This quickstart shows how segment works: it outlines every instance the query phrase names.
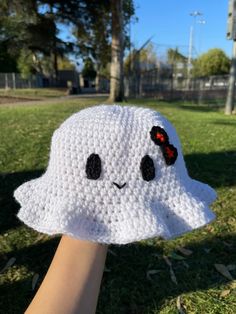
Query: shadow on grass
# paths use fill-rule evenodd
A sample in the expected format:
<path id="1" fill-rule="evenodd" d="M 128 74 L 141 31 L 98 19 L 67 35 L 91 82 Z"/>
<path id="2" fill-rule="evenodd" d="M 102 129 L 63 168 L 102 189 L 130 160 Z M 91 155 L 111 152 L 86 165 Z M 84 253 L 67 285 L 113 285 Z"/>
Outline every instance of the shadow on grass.
<path id="1" fill-rule="evenodd" d="M 217 104 L 204 105 L 196 105 L 198 104 L 192 105 L 188 105 L 190 104 L 183 105 L 179 104 L 179 108 L 182 108 L 180 109 L 196 112 L 215 112 L 219 111 L 222 107 L 223 106 L 215 105 Z"/>
<path id="2" fill-rule="evenodd" d="M 236 125 L 236 119 L 234 120 L 230 120 L 224 121 L 226 120 L 219 120 L 211 123 L 217 125 L 223 125 L 224 127 L 224 125 L 228 127 L 229 126 L 235 127 Z"/>
<path id="3" fill-rule="evenodd" d="M 209 289 L 227 283 L 227 280 L 217 272 L 214 266 L 215 263 L 221 263 L 227 265 L 235 262 L 236 256 L 236 236 L 228 235 L 216 237 L 212 237 L 209 232 L 207 239 L 197 242 L 190 242 L 187 247 L 193 251 L 192 255 L 185 257 L 185 260 L 177 260 L 171 259 L 173 269 L 177 279 L 178 284 L 173 283 L 170 277 L 169 267 L 165 262 L 163 258 L 165 241 L 154 239 L 143 242 L 135 243 L 123 246 L 119 246 L 111 245 L 110 248 L 114 254 L 108 253 L 106 262 L 106 266 L 109 272 L 105 272 L 103 277 L 98 304 L 97 313 L 102 314 L 145 314 L 150 313 L 154 308 L 158 310 L 168 298 L 174 298 L 183 293 Z M 13 253 L 16 258 L 16 266 L 24 265 L 30 271 L 37 272 L 40 276 L 34 292 L 31 287 L 32 277 L 26 280 L 18 281 L 9 284 L 7 283 L 0 285 L 0 303 L 1 309 L 8 309 L 8 313 L 21 313 L 31 301 L 42 281 L 50 264 L 57 246 L 59 242 L 59 238 L 54 238 L 45 242 L 36 244 L 19 250 Z M 151 277 L 151 280 L 147 279 L 147 271 L 154 269 L 160 271 Z M 234 277 L 236 274 L 236 270 L 230 272 Z"/>
<path id="4" fill-rule="evenodd" d="M 235 244 L 236 236 L 228 236 L 207 239 L 196 243 L 190 243 L 187 247 L 193 251 L 192 255 L 181 261 L 171 259 L 173 269 L 177 279 L 177 285 L 171 280 L 169 266 L 163 261 L 163 241 L 150 240 L 150 245 L 142 244 L 133 244 L 129 246 L 118 247 L 112 246 L 111 248 L 118 256 L 108 255 L 106 266 L 111 271 L 105 274 L 98 306 L 98 313 L 115 313 L 125 313 L 129 314 L 152 313 L 153 310 L 159 310 L 168 298 L 174 298 L 181 294 L 195 291 L 204 290 L 219 286 L 220 284 L 227 283 L 227 279 L 218 274 L 214 266 L 215 263 L 230 264 L 234 261 L 236 256 L 235 252 L 236 246 Z M 152 280 L 147 280 L 147 271 L 154 269 L 160 271 L 152 276 Z M 106 310 L 106 304 L 110 304 L 111 308 Z M 232 273 L 233 277 L 236 272 Z"/>
<path id="5" fill-rule="evenodd" d="M 236 150 L 220 152 L 212 152 L 208 154 L 198 153 L 193 154 L 184 156 L 184 157 L 189 174 L 194 179 L 202 181 L 210 185 L 214 188 L 224 187 L 228 187 L 232 186 L 236 184 Z"/>
<path id="6" fill-rule="evenodd" d="M 15 216 L 19 209 L 19 205 L 16 202 L 13 196 L 13 193 L 16 188 L 25 182 L 40 176 L 43 172 L 43 170 L 36 170 L 34 171 L 27 171 L 23 172 L 9 173 L 10 174 L 4 173 L 0 174 L 0 228 L 0 232 L 3 233 L 10 228 L 16 227 L 21 223 Z"/>
<path id="7" fill-rule="evenodd" d="M 43 279 L 51 262 L 56 250 L 58 244 L 60 239 L 59 237 L 53 237 L 48 241 L 34 245 L 29 246 L 22 249 L 14 251 L 14 257 L 16 258 L 16 262 L 14 265 L 18 266 L 21 265 L 26 266 L 28 270 L 40 274 L 36 291 Z M 23 313 L 29 304 L 35 293 L 35 291 L 32 291 L 32 276 L 30 278 L 0 285 L 0 314 L 8 314 Z M 13 256 L 12 252 L 10 255 L 6 254 L 5 257 L 7 260 Z M 1 267 L 4 266 L 1 262 Z"/>
<path id="8" fill-rule="evenodd" d="M 224 104 L 221 102 L 203 102 L 199 104 L 197 101 L 193 102 L 192 100 L 192 102 L 188 100 L 172 100 L 174 101 L 166 100 L 155 100 L 152 98 L 148 98 L 144 100 L 143 98 L 141 99 L 129 99 L 128 102 L 142 106 L 148 105 L 146 106 L 151 107 L 153 107 L 154 110 L 157 106 L 162 106 L 166 108 L 178 108 L 190 111 L 197 112 L 216 112 L 224 108 Z"/>

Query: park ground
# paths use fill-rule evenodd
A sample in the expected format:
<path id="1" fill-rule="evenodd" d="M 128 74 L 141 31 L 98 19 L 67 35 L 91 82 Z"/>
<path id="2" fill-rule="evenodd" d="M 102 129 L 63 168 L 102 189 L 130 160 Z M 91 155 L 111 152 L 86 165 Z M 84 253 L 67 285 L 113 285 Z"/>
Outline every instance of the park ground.
<path id="1" fill-rule="evenodd" d="M 222 108 L 214 106 L 161 102 L 148 100 L 130 100 L 127 104 L 149 107 L 162 113 L 173 123 L 181 139 L 184 156 L 189 173 L 193 178 L 207 183 L 217 190 L 218 198 L 211 207 L 218 216 L 212 224 L 171 241 L 164 241 L 156 238 L 123 246 L 110 246 L 108 253 L 97 309 L 97 314 L 162 314 L 173 313 L 236 314 L 236 131 L 236 116 L 224 116 Z M 33 94 L 26 91 L 19 95 L 7 95 L 22 98 L 48 98 L 46 102 L 25 105 L 11 104 L 1 104 L 0 109 L 0 269 L 0 314 L 21 314 L 30 302 L 44 277 L 60 240 L 59 236 L 48 236 L 37 232 L 22 224 L 15 216 L 20 207 L 13 199 L 13 190 L 25 181 L 40 176 L 47 166 L 51 135 L 64 119 L 85 107 L 105 102 L 105 98 L 68 98 L 57 103 L 51 98 L 64 96 L 57 92 L 49 91 L 47 95 Z"/>

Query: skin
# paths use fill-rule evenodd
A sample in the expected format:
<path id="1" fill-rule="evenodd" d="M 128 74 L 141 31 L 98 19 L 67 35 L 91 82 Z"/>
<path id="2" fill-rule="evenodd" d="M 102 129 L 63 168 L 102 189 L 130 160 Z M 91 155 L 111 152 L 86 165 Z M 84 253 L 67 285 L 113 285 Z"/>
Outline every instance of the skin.
<path id="1" fill-rule="evenodd" d="M 35 296 L 25 313 L 28 314 L 73 314 L 77 313 L 84 314 L 95 314 L 97 303 L 107 252 L 108 245 L 79 240 L 69 236 L 63 235 L 61 239 L 51 264 L 43 281 Z"/>

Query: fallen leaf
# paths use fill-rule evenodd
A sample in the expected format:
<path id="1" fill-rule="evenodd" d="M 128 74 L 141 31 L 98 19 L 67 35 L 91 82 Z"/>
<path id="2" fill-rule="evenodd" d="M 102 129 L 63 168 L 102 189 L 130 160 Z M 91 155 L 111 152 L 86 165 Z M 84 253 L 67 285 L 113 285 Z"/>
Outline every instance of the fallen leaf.
<path id="1" fill-rule="evenodd" d="M 170 275 L 171 279 L 176 285 L 178 284 L 177 281 L 175 274 L 172 268 L 172 264 L 170 260 L 169 260 L 167 256 L 163 256 L 163 258 L 168 266 L 169 266 L 170 270 Z"/>
<path id="2" fill-rule="evenodd" d="M 191 267 L 186 263 L 188 262 L 183 261 L 183 265 L 187 268 Z"/>
<path id="3" fill-rule="evenodd" d="M 220 297 L 225 297 L 230 294 L 231 290 L 227 289 L 229 290 L 224 290 L 220 293 Z"/>
<path id="4" fill-rule="evenodd" d="M 117 254 L 110 249 L 108 249 L 108 252 L 112 254 L 113 256 L 117 256 Z"/>
<path id="5" fill-rule="evenodd" d="M 170 274 L 172 282 L 174 282 L 177 286 L 178 284 L 178 283 L 174 272 L 171 266 L 170 268 Z"/>
<path id="6" fill-rule="evenodd" d="M 228 266 L 227 264 L 227 269 L 230 271 L 232 271 L 236 269 L 236 265 L 234 264 L 229 264 Z"/>
<path id="7" fill-rule="evenodd" d="M 183 255 L 188 256 L 192 254 L 194 252 L 190 250 L 183 247 L 178 247 L 177 250 L 183 254 Z"/>
<path id="8" fill-rule="evenodd" d="M 177 254 L 174 252 L 172 252 L 170 256 L 172 259 L 179 260 L 183 260 L 186 258 L 182 256 Z"/>
<path id="9" fill-rule="evenodd" d="M 37 273 L 35 273 L 32 279 L 32 290 L 34 290 L 36 285 L 39 278 L 39 274 Z"/>
<path id="10" fill-rule="evenodd" d="M 206 230 L 211 233 L 214 231 L 214 227 L 210 225 L 208 225 L 207 227 L 206 225 Z"/>
<path id="11" fill-rule="evenodd" d="M 0 271 L 0 273 L 2 273 L 7 269 L 13 265 L 15 263 L 16 259 L 15 257 L 11 257 L 6 264 Z"/>
<path id="12" fill-rule="evenodd" d="M 172 264 L 170 260 L 169 260 L 167 256 L 163 256 L 163 258 L 168 266 L 172 266 Z"/>
<path id="13" fill-rule="evenodd" d="M 35 243 L 39 242 L 45 238 L 45 235 L 43 234 L 39 234 L 38 236 L 33 243 L 33 244 L 37 244 Z"/>
<path id="14" fill-rule="evenodd" d="M 227 223 L 230 225 L 235 225 L 235 218 L 231 217 L 229 218 Z"/>
<path id="15" fill-rule="evenodd" d="M 223 264 L 214 264 L 215 267 L 218 272 L 226 278 L 230 280 L 233 280 L 233 277 L 232 276 L 225 265 Z"/>
<path id="16" fill-rule="evenodd" d="M 158 258 L 159 260 L 163 258 L 164 257 L 160 254 L 156 253 L 152 254 L 151 255 Z"/>
<path id="17" fill-rule="evenodd" d="M 228 247 L 232 247 L 232 244 L 225 241 L 223 241 L 224 245 Z"/>
<path id="18" fill-rule="evenodd" d="M 236 280 L 232 281 L 230 284 L 230 288 L 232 289 L 236 289 Z"/>
<path id="19" fill-rule="evenodd" d="M 176 302 L 176 304 L 179 314 L 185 314 L 185 313 L 182 307 L 181 297 L 179 296 L 178 295 Z"/>
<path id="20" fill-rule="evenodd" d="M 152 280 L 151 275 L 153 275 L 160 272 L 160 270 L 156 270 L 152 269 L 154 270 L 148 270 L 146 274 L 146 276 L 148 280 Z"/>

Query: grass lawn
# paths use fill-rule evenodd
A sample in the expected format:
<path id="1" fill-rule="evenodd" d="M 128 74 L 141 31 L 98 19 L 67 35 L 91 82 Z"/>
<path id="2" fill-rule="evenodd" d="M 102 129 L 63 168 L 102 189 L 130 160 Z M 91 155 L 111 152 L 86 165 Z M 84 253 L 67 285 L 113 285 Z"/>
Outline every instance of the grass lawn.
<path id="1" fill-rule="evenodd" d="M 218 198 L 212 207 L 217 214 L 217 220 L 206 227 L 170 241 L 154 239 L 123 246 L 110 246 L 98 304 L 97 314 L 153 314 L 182 313 L 203 313 L 232 314 L 236 313 L 236 280 L 229 280 L 218 271 L 214 264 L 223 264 L 229 271 L 232 277 L 236 278 L 236 116 L 224 116 L 222 109 L 200 106 L 173 104 L 148 100 L 137 100 L 131 102 L 160 111 L 173 123 L 179 133 L 187 166 L 192 177 L 207 183 L 217 190 Z M 72 99 L 64 103 L 33 106 L 1 106 L 0 112 L 0 269 L 2 269 L 10 258 L 14 263 L 0 274 L 0 314 L 22 313 L 29 304 L 45 275 L 60 239 L 59 235 L 52 237 L 36 232 L 19 222 L 15 216 L 19 208 L 11 196 L 15 188 L 25 181 L 40 176 L 47 166 L 51 135 L 63 120 L 75 112 L 87 106 L 96 104 L 98 100 Z M 177 281 L 171 276 L 170 268 L 163 256 L 168 256 Z M 191 251 L 189 255 L 179 251 L 177 247 L 183 247 Z M 39 275 L 34 291 L 31 284 L 37 277 Z"/>
<path id="2" fill-rule="evenodd" d="M 20 97 L 33 99 L 36 98 L 38 99 L 43 98 L 49 98 L 65 96 L 66 92 L 66 88 L 33 88 L 31 89 L 10 89 L 6 90 L 4 89 L 0 89 L 0 96 Z"/>

